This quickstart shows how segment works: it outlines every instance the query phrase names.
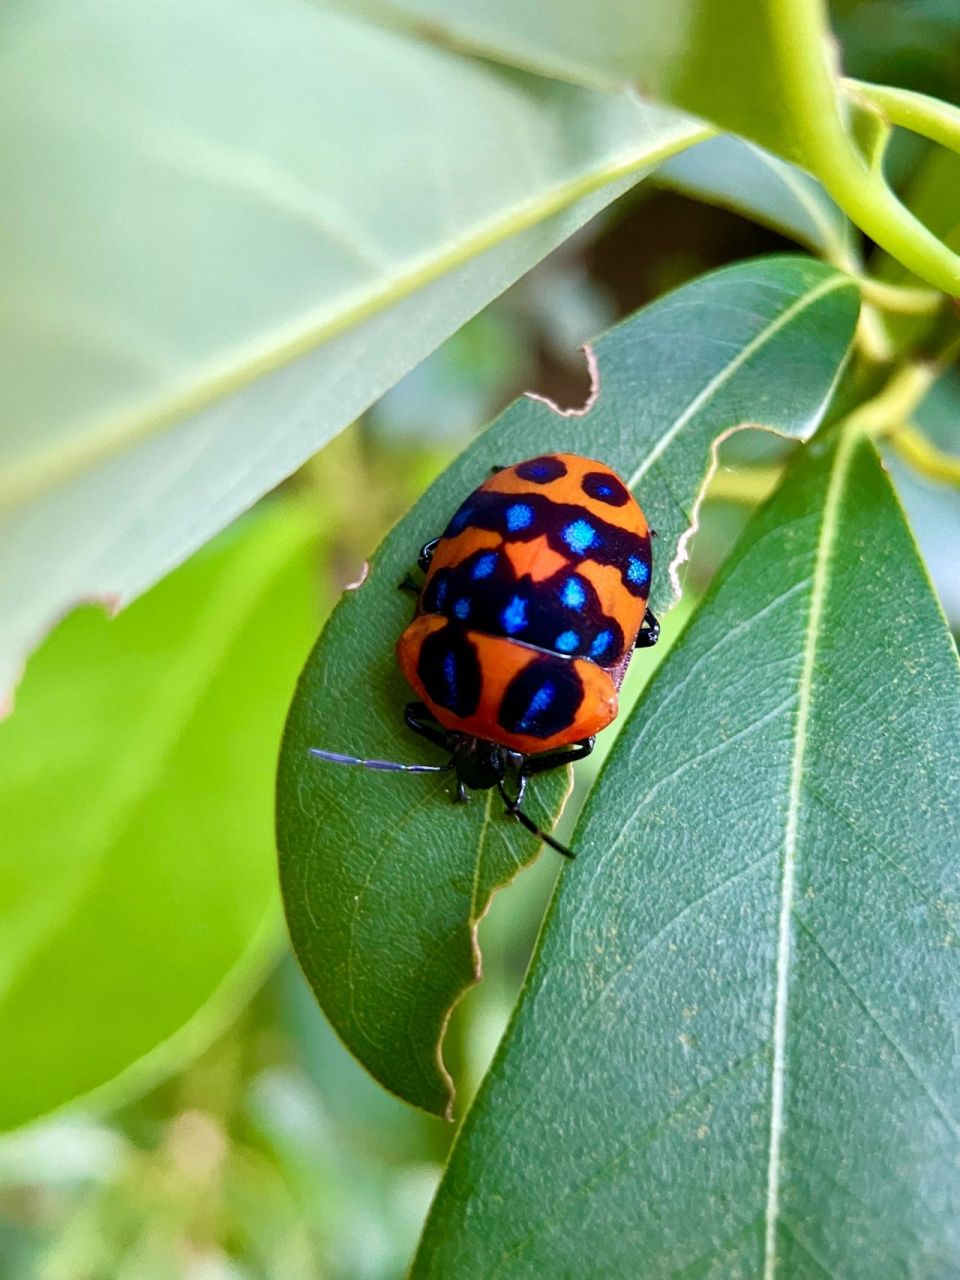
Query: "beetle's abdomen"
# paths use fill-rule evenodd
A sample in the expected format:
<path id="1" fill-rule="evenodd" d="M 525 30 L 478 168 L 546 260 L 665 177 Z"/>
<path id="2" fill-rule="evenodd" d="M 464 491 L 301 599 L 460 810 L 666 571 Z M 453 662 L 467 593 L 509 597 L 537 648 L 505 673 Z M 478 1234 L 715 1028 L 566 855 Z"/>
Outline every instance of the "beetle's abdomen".
<path id="1" fill-rule="evenodd" d="M 610 674 L 592 661 L 553 654 L 504 637 L 478 632 L 442 615 L 419 615 L 400 637 L 397 647 L 398 660 L 404 674 L 440 724 L 452 730 L 497 743 L 528 755 L 575 743 L 599 731 L 617 716 L 617 691 Z"/>

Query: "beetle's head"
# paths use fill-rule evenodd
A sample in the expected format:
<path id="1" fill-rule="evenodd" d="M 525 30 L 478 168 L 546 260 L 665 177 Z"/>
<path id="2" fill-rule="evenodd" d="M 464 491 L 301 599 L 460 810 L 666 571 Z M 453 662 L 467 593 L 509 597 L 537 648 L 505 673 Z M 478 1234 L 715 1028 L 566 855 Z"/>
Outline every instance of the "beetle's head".
<path id="1" fill-rule="evenodd" d="M 522 755 L 496 744 L 467 735 L 457 735 L 452 744 L 453 758 L 458 780 L 471 790 L 482 790 L 492 788 L 502 782 L 509 768 L 519 769 L 523 759 Z"/>

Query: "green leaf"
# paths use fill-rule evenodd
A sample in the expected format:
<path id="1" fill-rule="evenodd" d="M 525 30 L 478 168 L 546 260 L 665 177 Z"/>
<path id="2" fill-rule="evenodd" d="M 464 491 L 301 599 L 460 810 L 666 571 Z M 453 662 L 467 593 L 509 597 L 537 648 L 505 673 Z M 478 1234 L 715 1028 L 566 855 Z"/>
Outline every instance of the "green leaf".
<path id="1" fill-rule="evenodd" d="M 595 343 L 596 395 L 589 412 L 560 414 L 535 397 L 518 401 L 445 473 L 381 546 L 364 585 L 340 602 L 302 676 L 289 718 L 279 765 L 278 828 L 281 878 L 289 926 L 297 956 L 334 1028 L 365 1066 L 388 1088 L 429 1111 L 443 1112 L 451 1102 L 451 1086 L 439 1055 L 445 1020 L 460 993 L 480 975 L 474 930 L 492 893 L 536 854 L 537 842 L 504 818 L 493 793 L 479 793 L 465 809 L 449 804 L 449 782 L 346 770 L 308 757 L 309 746 L 409 762 L 440 757 L 403 727 L 402 708 L 411 695 L 397 669 L 392 646 L 410 619 L 411 603 L 396 587 L 414 563 L 419 546 L 442 531 L 455 507 L 495 466 L 556 449 L 600 457 L 630 481 L 658 535 L 651 605 L 662 610 L 674 599 L 668 566 L 679 559 L 715 438 L 737 426 L 759 423 L 793 436 L 808 433 L 823 414 L 848 349 L 859 306 L 852 281 L 815 261 L 787 256 L 743 264 L 706 276 L 640 312 Z M 530 812 L 547 826 L 562 804 L 566 780 L 548 773 L 531 785 Z"/>
<path id="2" fill-rule="evenodd" d="M 684 103 L 684 108 L 781 152 L 797 154 L 799 146 L 787 111 L 775 59 L 770 0 L 758 4 L 745 0 L 686 0 L 668 5 L 646 0 L 624 5 L 621 0 L 596 0 L 587 19 L 582 9 L 569 0 L 558 0 L 547 7 L 536 0 L 463 0 L 453 8 L 443 0 L 346 0 L 350 8 L 432 37 L 437 43 L 466 48 L 542 74 L 612 91 L 635 85 L 642 93 Z"/>
<path id="3" fill-rule="evenodd" d="M 854 223 L 924 278 L 945 291 L 960 295 L 960 258 L 927 231 L 898 200 L 859 143 L 868 135 L 880 144 L 890 132 L 884 116 L 859 85 L 840 81 L 824 0 L 652 0 L 595 0 L 588 17 L 575 0 L 464 0 L 452 7 L 444 0 L 353 0 L 352 7 L 431 36 L 438 42 L 464 47 L 546 74 L 615 90 L 631 84 L 648 96 L 689 111 L 715 125 L 756 142 L 811 172 Z M 914 94 L 912 118 L 935 136 L 956 137 L 953 109 Z"/>
<path id="4" fill-rule="evenodd" d="M 706 134 L 704 127 L 662 108 L 505 71 L 295 0 L 159 0 L 133 8 L 120 0 L 39 1 L 6 11 L 0 66 L 0 251 L 5 301 L 0 324 L 0 692 L 12 683 L 25 654 L 57 617 L 79 600 L 126 603 L 298 466 L 461 324 L 661 159 Z"/>
<path id="5" fill-rule="evenodd" d="M 955 1275 L 960 1264 L 956 1211 L 960 1104 L 955 1007 L 960 978 L 956 862 L 960 830 L 960 675 L 956 654 L 905 522 L 871 444 L 833 437 L 806 448 L 769 504 L 761 509 L 624 729 L 585 811 L 577 838 L 582 857 L 563 873 L 514 1022 L 463 1130 L 428 1224 L 414 1276 L 540 1276 L 557 1266 L 575 1276 L 862 1278 Z"/>
<path id="6" fill-rule="evenodd" d="M 198 1052 L 240 1008 L 277 952 L 280 940 L 271 833 L 271 767 L 286 700 L 316 624 L 307 523 L 299 513 L 281 508 L 255 519 L 191 561 L 114 622 L 92 609 L 77 612 L 61 625 L 32 660 L 16 712 L 0 729 L 0 1127 L 14 1127 L 109 1082 L 111 1101 L 145 1087 Z"/>
<path id="7" fill-rule="evenodd" d="M 653 181 L 687 195 L 729 208 L 788 236 L 842 269 L 855 271 L 858 267 L 852 241 L 852 228 L 834 202 L 810 175 L 755 145 L 733 136 L 722 136 L 699 143 L 658 166 Z"/>

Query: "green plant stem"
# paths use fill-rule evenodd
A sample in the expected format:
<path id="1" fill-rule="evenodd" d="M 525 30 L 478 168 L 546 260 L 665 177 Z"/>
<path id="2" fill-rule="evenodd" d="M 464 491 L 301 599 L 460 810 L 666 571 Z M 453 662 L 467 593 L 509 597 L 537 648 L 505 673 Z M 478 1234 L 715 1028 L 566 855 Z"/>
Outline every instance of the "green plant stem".
<path id="1" fill-rule="evenodd" d="M 898 368 L 878 394 L 855 409 L 841 425 L 841 430 L 850 433 L 864 433 L 876 439 L 885 438 L 902 458 L 919 473 L 934 481 L 960 487 L 960 459 L 933 444 L 913 419 L 915 411 L 934 383 L 954 362 L 960 352 L 960 334 L 952 333 L 932 359 L 908 363 Z"/>
<path id="2" fill-rule="evenodd" d="M 927 138 L 953 151 L 960 152 L 960 109 L 923 94 L 895 87 L 864 82 L 845 78 L 841 83 L 848 94 L 866 104 L 868 108 L 878 109 L 890 124 L 902 127 Z"/>
<path id="3" fill-rule="evenodd" d="M 934 481 L 960 488 L 960 458 L 950 454 L 935 446 L 915 423 L 909 422 L 889 434 L 889 442 L 899 456 L 916 471 Z"/>
<path id="4" fill-rule="evenodd" d="M 915 362 L 903 366 L 897 370 L 879 393 L 853 410 L 843 422 L 842 430 L 849 433 L 861 433 L 876 437 L 897 429 L 910 418 L 941 371 L 939 363 Z"/>
<path id="5" fill-rule="evenodd" d="M 803 163 L 814 173 L 843 210 L 869 235 L 919 276 L 954 296 L 960 295 L 960 259 L 901 204 L 880 175 L 869 167 L 847 131 L 839 108 L 836 79 L 828 57 L 829 42 L 823 4 L 818 0 L 767 0 L 766 9 L 780 74 L 782 90 Z"/>
<path id="6" fill-rule="evenodd" d="M 944 295 L 936 290 L 890 284 L 885 283 L 868 276 L 863 275 L 856 277 L 863 298 L 867 302 L 884 311 L 908 315 L 933 315 L 942 304 Z"/>

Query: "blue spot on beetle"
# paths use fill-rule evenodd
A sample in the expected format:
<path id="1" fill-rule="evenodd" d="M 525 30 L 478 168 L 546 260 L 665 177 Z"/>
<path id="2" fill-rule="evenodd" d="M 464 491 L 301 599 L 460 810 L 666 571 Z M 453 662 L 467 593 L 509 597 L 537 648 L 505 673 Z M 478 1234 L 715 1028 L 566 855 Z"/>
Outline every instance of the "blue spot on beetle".
<path id="1" fill-rule="evenodd" d="M 595 659 L 602 657 L 609 647 L 612 639 L 612 632 L 608 629 L 604 629 L 598 633 L 594 639 L 590 649 L 590 657 Z"/>
<path id="2" fill-rule="evenodd" d="M 525 714 L 521 720 L 519 726 L 521 730 L 528 730 L 535 725 L 539 716 L 549 708 L 554 698 L 554 689 L 552 683 L 545 683 L 533 694 Z"/>
<path id="3" fill-rule="evenodd" d="M 476 561 L 472 570 L 472 579 L 479 580 L 490 576 L 494 573 L 497 563 L 498 555 L 494 552 L 490 552 L 479 557 Z"/>
<path id="4" fill-rule="evenodd" d="M 527 605 L 526 600 L 519 596 L 514 596 L 502 612 L 501 619 L 507 635 L 515 635 L 526 627 L 527 623 L 526 609 Z"/>
<path id="5" fill-rule="evenodd" d="M 632 555 L 628 560 L 627 577 L 629 581 L 643 587 L 647 583 L 649 576 L 649 568 L 646 562 Z"/>
<path id="6" fill-rule="evenodd" d="M 506 525 L 509 532 L 515 533 L 527 528 L 533 522 L 533 510 L 527 503 L 514 503 L 507 508 L 505 514 Z"/>
<path id="7" fill-rule="evenodd" d="M 597 538 L 596 530 L 587 520 L 580 518 L 565 526 L 562 535 L 564 541 L 569 548 L 576 553 L 582 555 L 593 546 Z"/>
<path id="8" fill-rule="evenodd" d="M 586 600 L 586 592 L 580 580 L 575 577 L 571 577 L 566 580 L 561 591 L 561 600 L 567 607 L 577 610 L 582 608 Z"/>

